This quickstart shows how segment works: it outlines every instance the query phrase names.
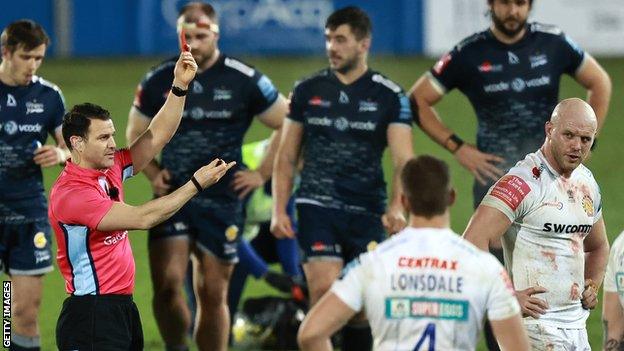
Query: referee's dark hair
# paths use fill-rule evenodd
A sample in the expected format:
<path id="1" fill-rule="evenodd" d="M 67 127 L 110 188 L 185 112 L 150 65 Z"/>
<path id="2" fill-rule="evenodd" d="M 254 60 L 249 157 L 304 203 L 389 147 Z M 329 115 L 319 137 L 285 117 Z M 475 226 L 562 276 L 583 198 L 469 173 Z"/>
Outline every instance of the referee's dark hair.
<path id="1" fill-rule="evenodd" d="M 109 111 L 95 104 L 89 103 L 77 104 L 68 112 L 63 116 L 62 130 L 63 138 L 69 150 L 74 150 L 70 141 L 71 136 L 78 136 L 86 139 L 87 137 L 89 127 L 91 123 L 91 119 L 97 119 L 106 121 L 111 119 Z"/>
<path id="2" fill-rule="evenodd" d="M 10 23 L 2 32 L 0 36 L 0 45 L 8 50 L 9 53 L 14 53 L 21 44 L 25 51 L 30 51 L 45 43 L 47 49 L 50 43 L 50 40 L 47 34 L 41 25 L 31 20 L 23 19 Z"/>
<path id="3" fill-rule="evenodd" d="M 404 194 L 411 214 L 428 218 L 438 215 L 443 215 L 454 200 L 454 192 L 450 183 L 450 173 L 448 165 L 443 161 L 432 156 L 422 155 L 417 158 L 413 158 L 406 163 L 401 174 L 401 180 Z"/>
<path id="4" fill-rule="evenodd" d="M 332 30 L 332 31 L 344 24 L 349 25 L 357 40 L 361 40 L 364 38 L 370 37 L 372 32 L 372 24 L 370 18 L 364 10 L 354 6 L 348 6 L 335 11 L 326 20 L 325 28 Z"/>

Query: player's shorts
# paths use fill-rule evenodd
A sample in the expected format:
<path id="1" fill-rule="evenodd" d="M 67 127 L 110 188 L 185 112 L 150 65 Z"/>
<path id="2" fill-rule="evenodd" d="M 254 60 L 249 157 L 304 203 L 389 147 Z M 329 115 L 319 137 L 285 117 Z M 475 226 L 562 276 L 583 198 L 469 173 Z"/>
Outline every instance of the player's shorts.
<path id="1" fill-rule="evenodd" d="M 297 209 L 299 225 L 297 238 L 304 255 L 303 261 L 307 262 L 315 260 L 339 260 L 346 263 L 372 248 L 385 239 L 386 235 L 382 224 L 380 215 L 360 214 L 337 210 L 309 204 L 297 204 Z"/>
<path id="2" fill-rule="evenodd" d="M 588 340 L 587 332 L 585 328 L 574 329 L 562 328 L 551 326 L 536 324 L 525 325 L 530 342 L 532 351 L 566 351 L 570 350 L 581 351 L 590 351 L 591 349 Z"/>
<path id="3" fill-rule="evenodd" d="M 244 221 L 242 203 L 237 201 L 231 201 L 218 206 L 205 206 L 194 199 L 188 203 L 168 220 L 149 230 L 149 242 L 166 238 L 185 237 L 193 241 L 198 248 L 205 253 L 210 254 L 228 263 L 234 263 L 238 262 L 237 248 Z"/>
<path id="4" fill-rule="evenodd" d="M 130 295 L 87 295 L 85 296 L 70 296 L 64 301 L 60 315 L 57 322 L 56 331 L 56 341 L 58 349 L 62 351 L 77 350 L 105 350 L 116 351 L 143 350 L 144 342 L 141 322 L 138 310 Z"/>
<path id="5" fill-rule="evenodd" d="M 5 271 L 10 275 L 40 275 L 49 272 L 53 270 L 52 262 L 51 243 L 51 229 L 46 218 L 29 223 L 15 224 L 0 224 L 0 264 Z"/>

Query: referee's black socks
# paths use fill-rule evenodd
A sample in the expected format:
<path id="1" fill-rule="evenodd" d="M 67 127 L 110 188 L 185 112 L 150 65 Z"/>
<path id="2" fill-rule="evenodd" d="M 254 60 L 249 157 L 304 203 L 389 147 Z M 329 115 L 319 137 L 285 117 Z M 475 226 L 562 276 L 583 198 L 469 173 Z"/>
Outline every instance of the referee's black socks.
<path id="1" fill-rule="evenodd" d="M 341 347 L 342 351 L 365 351 L 372 350 L 373 341 L 370 327 L 367 321 L 366 323 L 351 324 L 347 324 L 342 330 L 342 334 Z"/>
<path id="2" fill-rule="evenodd" d="M 40 337 L 29 337 L 16 334 L 11 334 L 11 344 L 8 350 L 15 351 L 40 351 Z"/>

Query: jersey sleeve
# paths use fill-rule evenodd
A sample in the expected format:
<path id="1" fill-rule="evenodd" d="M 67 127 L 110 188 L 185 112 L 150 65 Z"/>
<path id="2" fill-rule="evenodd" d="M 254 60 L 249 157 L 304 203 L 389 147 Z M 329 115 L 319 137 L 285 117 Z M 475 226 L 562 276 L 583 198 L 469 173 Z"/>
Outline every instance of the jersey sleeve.
<path id="1" fill-rule="evenodd" d="M 107 197 L 103 197 L 94 187 L 85 185 L 75 186 L 70 190 L 66 192 L 61 202 L 63 206 L 59 206 L 56 210 L 58 219 L 64 223 L 85 225 L 90 228 L 96 229 L 103 217 L 108 213 L 114 202 L 113 200 Z"/>
<path id="2" fill-rule="evenodd" d="M 134 173 L 132 159 L 131 154 L 129 149 L 125 148 L 124 149 L 120 149 L 116 151 L 115 156 L 115 165 L 118 167 L 118 171 L 121 176 L 121 180 L 122 182 L 132 177 Z"/>
<path id="3" fill-rule="evenodd" d="M 52 113 L 52 117 L 49 125 L 48 132 L 53 135 L 62 125 L 66 107 L 65 106 L 65 100 L 63 95 L 60 89 L 56 89 L 55 100 L 53 107 Z"/>
<path id="4" fill-rule="evenodd" d="M 526 214 L 531 208 L 534 201 L 537 196 L 537 183 L 533 181 L 532 176 L 522 169 L 514 168 L 500 179 L 491 187 L 481 203 L 482 204 L 499 210 L 512 222 Z"/>
<path id="5" fill-rule="evenodd" d="M 599 221 L 602 217 L 602 201 L 600 189 L 598 184 L 596 182 L 595 187 L 595 200 L 593 201 L 594 213 L 594 217 L 593 222 L 594 224 Z"/>
<path id="6" fill-rule="evenodd" d="M 303 99 L 304 99 L 302 91 L 301 84 L 296 84 L 296 85 L 290 98 L 289 110 L 287 118 L 300 123 L 304 123 L 304 103 Z"/>
<path id="7" fill-rule="evenodd" d="M 616 247 L 615 242 L 611 249 L 609 256 L 605 274 L 604 277 L 603 288 L 605 292 L 617 292 L 616 279 L 615 273 L 616 269 L 615 255 Z"/>
<path id="8" fill-rule="evenodd" d="M 391 110 L 391 116 L 389 116 L 389 123 L 392 124 L 394 123 L 410 127 L 411 129 L 412 120 L 412 116 L 410 104 L 408 99 L 402 90 L 394 95 L 394 106 Z"/>
<path id="9" fill-rule="evenodd" d="M 563 64 L 563 72 L 564 72 L 572 76 L 574 76 L 583 63 L 585 56 L 584 50 L 579 47 L 577 43 L 564 33 L 560 34 L 560 45 L 561 49 L 558 52 L 560 56 L 558 60 Z"/>
<path id="10" fill-rule="evenodd" d="M 136 89 L 133 104 L 134 107 L 147 117 L 152 118 L 156 115 L 164 103 L 165 99 L 163 91 L 159 91 L 160 84 L 157 83 L 158 75 L 150 73 L 139 83 Z"/>
<path id="11" fill-rule="evenodd" d="M 515 291 L 512 283 L 507 273 L 500 263 L 498 263 L 493 257 L 489 266 L 496 266 L 498 274 L 492 274 L 492 281 L 490 293 L 488 295 L 487 304 L 486 308 L 487 308 L 488 319 L 491 321 L 504 320 L 520 313 L 520 307 L 515 295 Z"/>
<path id="12" fill-rule="evenodd" d="M 461 74 L 460 52 L 455 48 L 442 56 L 434 65 L 429 72 L 432 84 L 443 94 L 445 94 L 451 90 L 461 85 L 462 73 Z"/>
<path id="13" fill-rule="evenodd" d="M 267 110 L 277 100 L 279 93 L 277 89 L 268 77 L 256 70 L 252 78 L 252 83 L 250 95 L 250 110 L 253 115 L 258 115 Z"/>
<path id="14" fill-rule="evenodd" d="M 355 259 L 345 266 L 339 278 L 332 284 L 331 291 L 354 311 L 361 311 L 364 303 L 365 275 L 365 268 L 362 263 L 362 256 Z"/>

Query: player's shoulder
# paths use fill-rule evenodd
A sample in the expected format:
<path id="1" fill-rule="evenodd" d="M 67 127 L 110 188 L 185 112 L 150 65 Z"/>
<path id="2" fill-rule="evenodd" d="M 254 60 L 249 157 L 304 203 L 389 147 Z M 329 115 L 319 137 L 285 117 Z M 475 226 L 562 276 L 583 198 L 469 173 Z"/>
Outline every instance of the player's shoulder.
<path id="1" fill-rule="evenodd" d="M 144 77 L 144 81 L 157 81 L 166 80 L 168 84 L 171 81 L 176 62 L 177 62 L 177 57 L 171 57 L 151 67 Z"/>
<path id="2" fill-rule="evenodd" d="M 557 26 L 552 24 L 548 24 L 537 22 L 533 22 L 529 24 L 529 32 L 539 35 L 551 36 L 558 37 L 562 35 L 563 31 Z"/>
<path id="3" fill-rule="evenodd" d="M 375 84 L 379 85 L 389 92 L 396 94 L 403 92 L 403 90 L 400 85 L 396 83 L 390 79 L 379 72 L 375 71 L 370 71 L 370 80 Z"/>
<path id="4" fill-rule="evenodd" d="M 48 92 L 57 94 L 61 95 L 62 94 L 60 88 L 55 84 L 39 76 L 33 76 L 32 80 L 33 84 L 41 89 L 45 92 Z"/>
<path id="5" fill-rule="evenodd" d="M 227 55 L 223 55 L 223 66 L 226 71 L 231 71 L 246 77 L 251 78 L 256 74 L 257 70 L 251 65 L 238 58 Z"/>
<path id="6" fill-rule="evenodd" d="M 331 75 L 331 72 L 329 68 L 325 68 L 315 72 L 296 81 L 294 85 L 295 87 L 301 89 L 329 79 Z"/>
<path id="7" fill-rule="evenodd" d="M 540 157 L 538 153 L 530 153 L 525 156 L 525 158 L 519 161 L 508 171 L 507 175 L 515 176 L 521 178 L 527 182 L 538 183 L 540 179 L 543 179 L 542 174 L 546 169 L 547 165 L 546 165 L 544 160 Z"/>
<path id="8" fill-rule="evenodd" d="M 591 170 L 586 166 L 584 164 L 580 164 L 575 171 L 575 176 L 580 177 L 585 181 L 590 183 L 593 185 L 598 186 L 597 182 Z"/>
<path id="9" fill-rule="evenodd" d="M 477 48 L 481 45 L 487 42 L 490 37 L 487 30 L 477 32 L 471 35 L 464 38 L 460 42 L 455 45 L 454 50 L 458 53 L 464 51 L 466 51 L 470 49 Z"/>

